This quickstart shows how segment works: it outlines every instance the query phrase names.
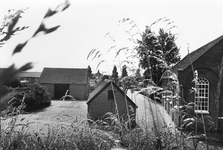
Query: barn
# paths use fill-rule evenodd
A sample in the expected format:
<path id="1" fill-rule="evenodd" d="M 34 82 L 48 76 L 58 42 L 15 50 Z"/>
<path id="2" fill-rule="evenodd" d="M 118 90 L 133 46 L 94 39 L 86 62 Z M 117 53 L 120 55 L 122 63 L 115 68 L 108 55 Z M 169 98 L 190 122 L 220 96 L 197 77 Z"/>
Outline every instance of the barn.
<path id="1" fill-rule="evenodd" d="M 176 65 L 172 68 L 173 72 L 177 74 L 181 90 L 181 96 L 185 102 L 194 102 L 199 105 L 195 106 L 195 112 L 199 115 L 203 114 L 204 116 L 209 115 L 212 119 L 218 126 L 221 132 L 223 131 L 223 80 L 221 75 L 220 77 L 220 71 L 222 66 L 223 52 L 223 36 L 220 37 L 212 41 L 201 47 L 189 54 L 185 57 Z M 218 105 L 216 102 L 217 95 L 219 90 L 220 94 L 219 103 Z M 191 92 L 192 87 L 197 87 L 197 94 Z M 198 75 L 197 82 L 192 82 L 195 76 L 194 77 L 195 72 Z M 221 84 L 220 89 L 217 87 Z"/>
<path id="2" fill-rule="evenodd" d="M 88 98 L 89 90 L 89 80 L 88 73 L 87 69 L 71 68 L 44 68 L 40 77 L 39 82 L 42 85 L 47 87 L 53 99 L 60 99 L 64 94 L 65 96 L 66 91 L 69 90 L 69 93 L 68 94 L 72 95 L 75 99 L 79 100 L 86 99 Z"/>
<path id="3" fill-rule="evenodd" d="M 109 80 L 104 80 L 97 86 L 95 90 L 94 90 L 90 93 L 89 98 L 87 102 L 88 108 L 88 117 L 89 117 L 94 120 L 100 119 L 108 112 L 112 112 L 110 113 L 116 114 L 116 106 L 115 102 L 117 103 L 118 113 L 120 117 L 123 116 L 123 117 L 126 116 L 127 112 L 127 106 L 128 106 L 128 110 L 130 115 L 135 117 L 137 105 L 126 95 L 124 93 L 115 83 Z M 126 102 L 127 100 L 127 105 L 126 107 Z M 126 97 L 126 101 L 125 100 Z"/>

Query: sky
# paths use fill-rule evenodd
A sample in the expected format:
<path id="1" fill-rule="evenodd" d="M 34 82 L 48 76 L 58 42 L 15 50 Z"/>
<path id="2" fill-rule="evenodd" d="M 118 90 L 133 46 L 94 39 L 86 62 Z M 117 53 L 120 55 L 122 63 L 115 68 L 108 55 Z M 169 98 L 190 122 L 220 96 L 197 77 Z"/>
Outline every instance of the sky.
<path id="1" fill-rule="evenodd" d="M 12 52 L 16 45 L 29 39 L 39 26 L 48 8 L 54 8 L 63 2 L 63 0 L 7 0 L 1 1 L 0 12 L 0 16 L 2 19 L 9 9 L 15 9 L 28 8 L 19 21 L 18 26 L 29 26 L 29 28 L 20 32 L 8 41 L 0 50 L 0 68 L 7 67 L 13 63 L 18 67 L 28 62 L 33 62 L 34 68 L 29 71 L 42 71 L 43 67 L 58 68 L 86 68 L 90 65 L 94 73 L 98 70 L 105 74 L 110 74 L 114 65 L 121 69 L 122 63 L 126 58 L 124 53 L 117 57 L 115 57 L 117 51 L 121 48 L 126 46 L 131 49 L 134 44 L 128 40 L 129 36 L 125 31 L 131 28 L 128 22 L 119 22 L 124 18 L 129 18 L 134 22 L 137 27 L 132 32 L 142 33 L 145 29 L 145 27 L 150 25 L 157 20 L 164 17 L 170 20 L 175 27 L 172 32 L 178 34 L 176 43 L 180 50 L 181 59 L 189 52 L 191 52 L 222 35 L 223 35 L 223 1 L 221 0 L 131 0 L 96 0 L 92 1 L 86 0 L 70 0 L 71 6 L 66 10 L 53 16 L 46 21 L 47 27 L 60 26 L 58 30 L 50 34 L 36 37 L 30 40 L 22 52 L 12 56 Z M 88 54 L 92 49 L 96 49 L 102 56 L 97 59 L 93 59 L 95 54 L 87 58 Z M 167 24 L 160 22 L 151 27 L 155 32 L 159 27 L 168 28 Z M 129 66 L 130 71 L 133 67 L 137 68 L 137 59 L 131 60 L 135 62 L 133 66 Z M 140 39 L 140 36 L 136 36 L 135 39 Z M 113 45 L 116 48 L 110 49 Z M 104 62 L 100 64 L 101 60 Z"/>

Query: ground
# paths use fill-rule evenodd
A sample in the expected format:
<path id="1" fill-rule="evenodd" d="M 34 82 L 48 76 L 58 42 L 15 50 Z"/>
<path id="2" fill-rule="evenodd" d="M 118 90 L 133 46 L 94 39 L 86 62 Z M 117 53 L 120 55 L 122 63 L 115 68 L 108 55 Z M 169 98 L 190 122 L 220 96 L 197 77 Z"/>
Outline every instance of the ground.
<path id="1" fill-rule="evenodd" d="M 22 114 L 14 118 L 18 121 L 16 121 L 16 124 L 29 124 L 28 130 L 34 132 L 41 130 L 44 132 L 45 128 L 47 131 L 47 127 L 59 124 L 69 124 L 73 122 L 82 121 L 86 120 L 87 118 L 87 106 L 86 101 L 60 101 L 52 100 L 52 102 L 51 106 L 47 107 L 47 108 L 36 111 L 29 114 Z M 145 125 L 145 121 L 146 119 L 146 124 L 148 128 L 152 129 L 153 128 L 154 130 L 154 122 L 156 122 L 156 127 L 158 131 L 162 131 L 164 124 L 166 124 L 170 127 L 174 127 L 172 128 L 175 129 L 174 124 L 171 118 L 160 104 L 158 104 L 150 100 L 149 101 L 143 96 L 139 94 L 135 93 L 130 93 L 129 91 L 128 95 L 136 104 L 138 106 L 136 120 L 137 124 L 141 126 Z M 1 118 L 3 120 L 1 124 L 2 125 L 2 129 L 10 129 L 11 123 L 10 124 L 11 119 Z M 154 116 L 155 120 L 153 122 L 152 116 Z"/>
<path id="2" fill-rule="evenodd" d="M 36 111 L 29 114 L 23 114 L 19 115 L 17 119 L 17 123 L 20 124 L 31 123 L 31 127 L 33 131 L 34 130 L 38 128 L 42 128 L 45 124 L 60 123 L 67 124 L 71 123 L 75 121 L 82 121 L 87 119 L 87 106 L 86 101 L 60 101 L 52 100 L 52 102 L 51 106 L 47 107 L 47 108 Z M 150 101 L 146 100 L 146 98 L 139 94 L 135 93 L 128 93 L 129 97 L 135 102 L 138 107 L 137 112 L 137 116 L 136 120 L 137 124 L 139 124 L 143 125 L 143 123 L 147 122 L 149 128 L 154 128 L 153 125 L 152 113 L 151 112 L 150 105 L 152 106 L 152 110 L 158 130 L 161 130 L 164 125 L 164 123 L 169 124 L 173 127 L 174 127 L 173 123 L 170 117 L 163 108 L 158 104 L 156 104 L 152 101 Z M 7 119 L 3 121 L 3 127 L 6 127 L 9 123 L 9 119 Z"/>
<path id="3" fill-rule="evenodd" d="M 17 124 L 29 124 L 29 130 L 33 131 L 36 130 L 47 127 L 49 125 L 61 123 L 59 124 L 68 124 L 75 121 L 79 121 L 86 120 L 87 108 L 86 102 L 84 101 L 59 101 L 53 100 L 50 102 L 52 102 L 51 106 L 48 107 L 34 112 L 29 114 L 22 114 L 18 116 L 16 116 L 17 122 Z M 8 119 L 4 119 L 2 122 L 2 129 L 7 128 L 10 123 L 10 118 Z"/>

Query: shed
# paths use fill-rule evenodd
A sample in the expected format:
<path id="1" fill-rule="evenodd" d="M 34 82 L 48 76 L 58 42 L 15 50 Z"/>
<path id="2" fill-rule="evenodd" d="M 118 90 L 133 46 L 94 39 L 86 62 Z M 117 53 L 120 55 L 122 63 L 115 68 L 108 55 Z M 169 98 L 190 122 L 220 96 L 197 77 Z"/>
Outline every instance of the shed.
<path id="1" fill-rule="evenodd" d="M 187 103 L 191 102 L 195 102 L 197 105 L 195 109 L 195 113 L 200 114 L 209 115 L 216 124 L 217 122 L 219 128 L 223 133 L 223 79 L 220 80 L 220 72 L 223 55 L 223 36 L 221 36 L 216 39 L 199 48 L 186 56 L 177 64 L 172 68 L 173 72 L 177 74 L 179 82 L 181 89 L 181 96 Z M 220 96 L 220 100 L 219 104 L 216 103 L 217 87 L 221 80 Z M 189 92 L 193 87 L 197 87 L 197 94 Z M 194 79 L 194 72 L 197 72 L 198 76 L 197 78 L 197 82 L 192 82 Z M 219 110 L 217 113 L 217 108 Z"/>
<path id="2" fill-rule="evenodd" d="M 87 69 L 73 68 L 44 68 L 40 77 L 39 82 L 42 85 L 46 86 L 48 89 L 51 95 L 54 99 L 59 99 L 65 94 L 67 90 L 69 90 L 69 94 L 73 96 L 76 99 L 86 99 L 88 98 L 89 90 L 89 80 L 88 73 Z"/>
<path id="3" fill-rule="evenodd" d="M 115 114 L 117 113 L 116 108 L 115 101 L 117 104 L 118 112 L 119 116 L 125 118 L 126 115 L 127 117 L 127 107 L 130 115 L 130 116 L 134 116 L 134 120 L 135 118 L 137 105 L 118 87 L 118 85 L 113 82 L 109 80 L 104 80 L 97 86 L 95 90 L 94 90 L 90 93 L 89 98 L 87 102 L 88 108 L 88 115 L 91 119 L 95 120 L 102 119 L 104 115 L 108 112 Z M 126 107 L 126 103 L 127 101 L 127 105 Z M 126 97 L 126 102 L 125 100 Z"/>

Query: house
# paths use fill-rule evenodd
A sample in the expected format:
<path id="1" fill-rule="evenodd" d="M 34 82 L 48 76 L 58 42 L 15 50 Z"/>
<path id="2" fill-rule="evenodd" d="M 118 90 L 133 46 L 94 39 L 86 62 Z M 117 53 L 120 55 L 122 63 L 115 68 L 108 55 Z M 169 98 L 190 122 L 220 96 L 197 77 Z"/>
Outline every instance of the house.
<path id="1" fill-rule="evenodd" d="M 15 75 L 8 81 L 7 82 L 8 85 L 14 87 L 18 86 L 21 83 L 27 83 L 27 82 L 31 83 L 38 82 L 41 74 L 41 72 L 19 72 Z M 1 78 L 4 72 L 7 74 L 6 76 L 10 75 L 10 72 L 8 72 L 9 70 L 7 72 L 7 68 L 0 68 L 0 74 Z"/>
<path id="2" fill-rule="evenodd" d="M 99 79 L 103 77 L 103 73 L 102 75 L 98 69 L 98 72 L 94 74 L 93 75 L 94 78 Z"/>
<path id="3" fill-rule="evenodd" d="M 110 112 L 114 114 L 116 114 L 116 106 L 115 101 L 117 104 L 117 105 L 119 117 L 123 117 L 125 118 L 127 116 L 127 107 L 128 109 L 130 116 L 134 116 L 135 118 L 137 105 L 126 95 L 124 93 L 115 83 L 109 80 L 104 80 L 97 86 L 95 90 L 90 93 L 89 98 L 87 102 L 88 108 L 88 115 L 91 119 L 95 120 L 102 119 L 104 115 L 108 112 Z M 126 102 L 127 102 L 128 107 L 126 106 Z M 125 97 L 126 99 L 126 101 L 125 102 Z M 135 119 L 134 122 L 135 124 Z"/>
<path id="4" fill-rule="evenodd" d="M 172 68 L 173 72 L 177 74 L 180 86 L 181 96 L 186 103 L 194 102 L 198 105 L 194 107 L 195 111 L 198 115 L 203 114 L 204 116 L 209 115 L 215 123 L 218 123 L 219 130 L 223 132 L 223 80 L 221 80 L 220 99 L 219 105 L 216 103 L 217 87 L 220 80 L 220 73 L 221 63 L 223 55 L 223 36 L 220 37 L 210 42 L 194 51 L 185 57 L 177 64 Z M 191 93 L 192 87 L 196 87 L 198 93 Z M 197 75 L 197 82 L 193 82 L 193 80 Z M 219 109 L 219 112 L 216 110 Z"/>
<path id="5" fill-rule="evenodd" d="M 88 98 L 89 90 L 89 80 L 88 73 L 87 69 L 66 68 L 65 68 L 44 68 L 40 77 L 39 83 L 42 85 L 46 86 L 52 97 L 52 98 L 56 99 L 60 99 L 66 92 L 68 89 L 69 91 L 69 93 L 68 94 L 73 96 L 76 99 L 86 99 Z"/>
<path id="6" fill-rule="evenodd" d="M 29 82 L 33 83 L 34 82 L 38 82 L 41 74 L 41 72 L 21 72 L 16 76 L 19 81 L 24 83 L 25 82 Z"/>

